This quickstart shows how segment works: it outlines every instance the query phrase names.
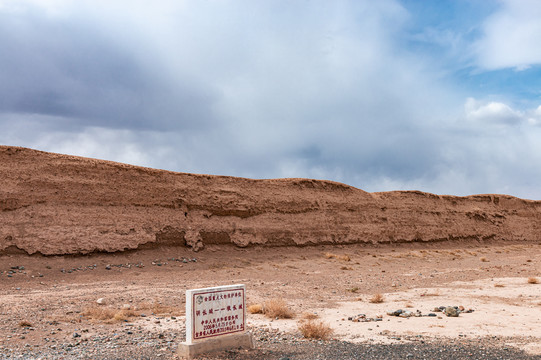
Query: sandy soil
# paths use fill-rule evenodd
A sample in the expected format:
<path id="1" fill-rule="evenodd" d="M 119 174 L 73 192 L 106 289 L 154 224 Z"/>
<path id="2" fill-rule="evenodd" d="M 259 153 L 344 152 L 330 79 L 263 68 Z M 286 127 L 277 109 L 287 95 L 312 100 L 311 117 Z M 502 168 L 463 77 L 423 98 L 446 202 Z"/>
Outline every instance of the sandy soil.
<path id="1" fill-rule="evenodd" d="M 198 253 L 182 248 L 162 248 L 112 254 L 98 254 L 86 256 L 29 256 L 22 253 L 0 256 L 0 355 L 45 351 L 56 356 L 69 358 L 69 349 L 91 341 L 99 351 L 114 342 L 116 347 L 132 347 L 144 340 L 156 342 L 156 357 L 173 358 L 176 346 L 184 337 L 184 295 L 186 289 L 237 283 L 246 283 L 249 303 L 259 303 L 270 298 L 284 298 L 297 316 L 290 320 L 268 319 L 259 314 L 249 315 L 248 321 L 252 329 L 272 328 L 298 335 L 298 322 L 303 313 L 315 313 L 335 330 L 335 339 L 361 343 L 393 343 L 414 341 L 416 337 L 454 340 L 492 337 L 505 338 L 505 346 L 521 348 L 530 354 L 541 354 L 541 284 L 529 284 L 527 278 L 536 277 L 541 281 L 541 244 L 523 243 L 476 243 L 468 245 L 458 243 L 383 245 L 355 245 L 240 249 L 232 246 L 212 245 Z M 462 305 L 475 311 L 451 318 L 439 313 L 434 317 L 402 318 L 385 315 L 387 311 L 399 309 L 429 313 L 437 306 Z M 127 321 L 111 319 L 91 319 L 98 309 L 109 309 L 116 314 L 124 307 Z M 383 322 L 352 322 L 347 318 L 362 313 L 372 317 L 383 314 Z M 368 301 L 376 292 L 383 295 L 384 303 L 374 305 Z M 96 304 L 101 297 L 104 304 Z"/>

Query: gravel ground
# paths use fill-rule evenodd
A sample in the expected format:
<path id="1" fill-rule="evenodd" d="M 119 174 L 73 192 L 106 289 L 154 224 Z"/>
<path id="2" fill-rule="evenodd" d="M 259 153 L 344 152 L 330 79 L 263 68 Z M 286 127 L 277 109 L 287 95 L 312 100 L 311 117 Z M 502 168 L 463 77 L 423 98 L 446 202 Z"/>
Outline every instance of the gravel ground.
<path id="1" fill-rule="evenodd" d="M 534 359 L 541 359 L 541 356 L 530 355 L 505 344 L 520 341 L 528 343 L 528 339 L 512 338 L 513 339 L 495 338 L 472 340 L 461 339 L 453 340 L 434 339 L 414 337 L 400 340 L 404 343 L 388 344 L 356 344 L 340 341 L 323 341 L 302 339 L 299 335 L 261 329 L 255 329 L 253 333 L 257 344 L 254 350 L 235 349 L 198 357 L 198 360 L 236 359 L 241 360 L 334 360 L 365 359 L 369 360 L 408 359 L 507 359 L 511 360 Z M 143 360 L 158 359 L 176 359 L 175 355 L 177 344 L 176 340 L 160 338 L 149 334 L 127 340 L 125 336 L 109 337 L 95 337 L 82 341 L 60 344 L 43 348 L 22 347 L 13 349 L 5 347 L 0 350 L 1 359 L 86 359 L 139 359 Z"/>

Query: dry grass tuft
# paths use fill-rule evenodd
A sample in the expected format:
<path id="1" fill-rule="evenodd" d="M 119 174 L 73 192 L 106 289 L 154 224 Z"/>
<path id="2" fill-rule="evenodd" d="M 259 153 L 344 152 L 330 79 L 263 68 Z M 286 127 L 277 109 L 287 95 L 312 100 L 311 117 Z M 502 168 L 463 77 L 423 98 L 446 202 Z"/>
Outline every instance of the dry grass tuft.
<path id="1" fill-rule="evenodd" d="M 384 298 L 382 294 L 378 293 L 371 298 L 370 298 L 369 302 L 372 303 L 382 303 L 384 302 Z"/>
<path id="2" fill-rule="evenodd" d="M 263 314 L 270 318 L 288 319 L 294 317 L 294 313 L 288 306 L 286 302 L 282 299 L 271 299 L 263 302 Z"/>
<path id="3" fill-rule="evenodd" d="M 348 262 L 352 260 L 351 259 L 348 255 L 339 255 L 332 253 L 328 253 L 328 252 L 324 254 L 325 258 L 330 259 L 336 259 Z"/>
<path id="4" fill-rule="evenodd" d="M 317 321 L 309 320 L 304 322 L 304 321 L 299 324 L 299 329 L 302 334 L 305 338 L 312 339 L 328 340 L 332 336 L 334 332 L 332 328 L 327 324 L 326 324 L 321 321 L 315 322 Z"/>
<path id="5" fill-rule="evenodd" d="M 263 305 L 259 304 L 255 304 L 248 306 L 248 308 L 247 309 L 250 314 L 258 314 L 263 312 Z"/>
<path id="6" fill-rule="evenodd" d="M 23 321 L 20 321 L 18 325 L 21 327 L 33 327 L 33 326 L 30 322 L 26 320 L 21 320 Z"/>
<path id="7" fill-rule="evenodd" d="M 502 288 L 506 286 L 504 284 L 496 283 L 495 285 L 494 283 L 494 287 Z"/>
<path id="8" fill-rule="evenodd" d="M 315 313 L 312 313 L 306 312 L 302 314 L 302 319 L 307 320 L 313 320 L 319 318 L 319 315 Z"/>
<path id="9" fill-rule="evenodd" d="M 352 287 L 354 288 L 350 288 L 346 289 L 347 292 L 356 293 L 360 290 L 359 289 L 358 287 Z"/>
<path id="10" fill-rule="evenodd" d="M 153 303 L 145 302 L 141 303 L 137 306 L 137 310 L 141 311 L 145 310 L 150 312 L 156 315 L 175 316 L 179 316 L 184 315 L 185 311 L 184 307 L 168 306 L 162 304 L 155 300 Z"/>
<path id="11" fill-rule="evenodd" d="M 133 310 L 129 309 L 123 309 L 118 311 L 114 314 L 114 315 L 112 320 L 118 322 L 127 321 L 131 318 L 139 315 Z"/>
<path id="12" fill-rule="evenodd" d="M 529 277 L 527 281 L 530 284 L 539 284 L 539 282 L 540 282 L 538 278 L 534 277 Z"/>
<path id="13" fill-rule="evenodd" d="M 485 262 L 489 262 L 489 261 L 486 257 L 482 257 L 481 256 L 480 261 Z"/>
<path id="14" fill-rule="evenodd" d="M 119 310 L 115 309 L 108 308 L 102 307 L 90 307 L 83 310 L 82 315 L 90 320 L 99 321 L 109 322 L 111 323 L 115 321 L 115 316 Z"/>

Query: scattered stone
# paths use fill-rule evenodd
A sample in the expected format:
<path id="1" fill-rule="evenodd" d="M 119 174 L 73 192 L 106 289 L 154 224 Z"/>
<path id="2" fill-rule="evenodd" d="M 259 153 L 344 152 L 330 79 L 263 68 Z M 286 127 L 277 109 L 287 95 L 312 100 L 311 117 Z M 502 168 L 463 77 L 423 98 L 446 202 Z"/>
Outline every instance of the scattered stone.
<path id="1" fill-rule="evenodd" d="M 352 317 L 348 317 L 348 320 L 354 322 L 375 322 L 384 320 L 381 318 L 383 317 L 377 317 L 377 316 L 373 318 L 369 318 L 364 314 L 359 314 L 357 315 Z"/>
<path id="2" fill-rule="evenodd" d="M 449 306 L 445 308 L 444 312 L 446 316 L 451 317 L 458 317 L 459 315 L 458 309 L 454 308 L 456 307 Z"/>
<path id="3" fill-rule="evenodd" d="M 417 310 L 413 312 L 407 310 L 399 309 L 392 311 L 387 311 L 387 315 L 390 316 L 406 318 L 413 317 L 437 317 L 437 312 L 443 313 L 449 317 L 457 317 L 461 313 L 471 313 L 475 310 L 471 309 L 466 310 L 463 306 L 442 306 L 434 308 L 430 313 L 424 315 L 420 312 L 422 311 Z"/>
<path id="4" fill-rule="evenodd" d="M 104 298 L 100 298 L 96 300 L 97 304 L 101 305 L 105 305 L 106 304 L 106 300 Z"/>
<path id="5" fill-rule="evenodd" d="M 405 318 L 414 317 L 421 317 L 422 315 L 422 313 L 418 310 L 417 310 L 414 312 L 407 310 L 399 309 L 394 311 L 389 311 L 388 310 L 387 315 L 392 316 Z"/>

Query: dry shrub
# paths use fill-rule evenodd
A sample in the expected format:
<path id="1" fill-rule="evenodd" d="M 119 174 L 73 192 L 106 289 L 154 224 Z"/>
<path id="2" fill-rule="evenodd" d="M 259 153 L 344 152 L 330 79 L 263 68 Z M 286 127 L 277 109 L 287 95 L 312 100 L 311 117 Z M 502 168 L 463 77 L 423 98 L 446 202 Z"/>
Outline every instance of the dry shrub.
<path id="1" fill-rule="evenodd" d="M 339 255 L 332 253 L 328 253 L 328 252 L 324 254 L 325 258 L 330 259 L 336 259 L 348 262 L 352 260 L 351 259 L 348 255 Z"/>
<path id="2" fill-rule="evenodd" d="M 82 315 L 86 318 L 92 321 L 101 321 L 107 323 L 111 323 L 128 321 L 132 318 L 139 316 L 139 313 L 131 309 L 118 309 L 99 307 L 90 307 L 83 310 Z"/>
<path id="3" fill-rule="evenodd" d="M 304 321 L 299 324 L 299 329 L 302 334 L 305 338 L 311 339 L 315 339 L 328 340 L 332 336 L 334 332 L 332 328 L 327 324 L 326 324 L 321 321 L 315 322 L 317 321 L 309 320 L 308 321 Z"/>
<path id="4" fill-rule="evenodd" d="M 502 288 L 506 286 L 504 284 L 496 283 L 495 285 L 494 283 L 494 287 Z"/>
<path id="5" fill-rule="evenodd" d="M 255 304 L 248 306 L 248 308 L 247 309 L 250 314 L 258 314 L 263 312 L 263 306 L 260 304 Z"/>
<path id="6" fill-rule="evenodd" d="M 360 290 L 359 289 L 358 287 L 352 287 L 354 288 L 349 288 L 345 290 L 352 293 L 356 293 Z"/>
<path id="7" fill-rule="evenodd" d="M 138 316 L 138 315 L 134 310 L 128 309 L 122 309 L 115 313 L 113 317 L 113 320 L 118 322 L 125 321 L 129 320 L 130 318 Z"/>
<path id="8" fill-rule="evenodd" d="M 317 313 L 312 313 L 306 312 L 302 314 L 302 319 L 307 320 L 313 320 L 319 318 L 319 315 L 315 314 Z"/>
<path id="9" fill-rule="evenodd" d="M 486 257 L 482 257 L 481 256 L 480 261 L 485 262 L 489 262 L 489 261 Z"/>
<path id="10" fill-rule="evenodd" d="M 185 312 L 184 307 L 170 306 L 164 305 L 155 300 L 153 303 L 144 302 L 139 304 L 139 306 L 137 306 L 137 310 L 144 310 L 149 311 L 153 314 L 157 315 L 174 316 L 179 316 L 184 315 Z"/>
<path id="11" fill-rule="evenodd" d="M 535 277 L 529 277 L 527 281 L 530 284 L 539 284 L 539 279 L 538 279 Z"/>
<path id="12" fill-rule="evenodd" d="M 275 318 L 286 319 L 293 318 L 294 314 L 292 310 L 291 311 L 286 303 L 283 299 L 271 299 L 263 302 L 263 314 L 270 318 Z"/>
<path id="13" fill-rule="evenodd" d="M 115 309 L 108 308 L 102 307 L 90 307 L 83 310 L 82 315 L 88 319 L 98 321 L 113 322 L 116 314 L 119 310 Z"/>
<path id="14" fill-rule="evenodd" d="M 33 327 L 33 326 L 30 322 L 26 320 L 23 320 L 19 322 L 19 326 L 22 327 Z"/>
<path id="15" fill-rule="evenodd" d="M 384 302 L 384 298 L 382 294 L 378 293 L 371 298 L 370 298 L 369 302 L 372 303 L 382 303 Z"/>

